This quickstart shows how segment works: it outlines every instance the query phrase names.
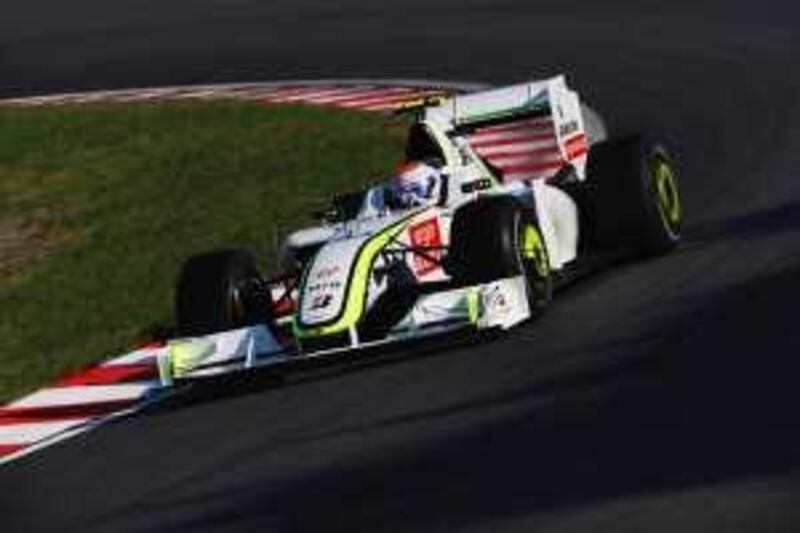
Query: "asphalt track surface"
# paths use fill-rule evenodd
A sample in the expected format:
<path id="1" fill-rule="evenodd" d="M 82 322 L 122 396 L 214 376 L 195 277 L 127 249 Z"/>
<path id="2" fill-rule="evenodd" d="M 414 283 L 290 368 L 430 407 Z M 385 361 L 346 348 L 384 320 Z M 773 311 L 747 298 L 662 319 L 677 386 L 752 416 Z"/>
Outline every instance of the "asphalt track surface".
<path id="1" fill-rule="evenodd" d="M 800 424 L 798 418 L 800 255 L 800 7 L 792 1 L 734 5 L 730 2 L 634 2 L 412 1 L 399 2 L 296 0 L 116 0 L 30 0 L 5 7 L 0 22 L 0 91 L 7 95 L 83 89 L 200 82 L 332 77 L 389 77 L 462 79 L 498 83 L 565 72 L 616 131 L 658 131 L 674 144 L 680 163 L 688 223 L 686 244 L 673 256 L 608 271 L 563 293 L 546 317 L 497 340 L 468 347 L 456 346 L 349 367 L 334 367 L 285 385 L 211 391 L 214 402 L 195 398 L 115 424 L 7 466 L 0 473 L 2 531 L 424 531 L 797 531 L 800 527 Z"/>

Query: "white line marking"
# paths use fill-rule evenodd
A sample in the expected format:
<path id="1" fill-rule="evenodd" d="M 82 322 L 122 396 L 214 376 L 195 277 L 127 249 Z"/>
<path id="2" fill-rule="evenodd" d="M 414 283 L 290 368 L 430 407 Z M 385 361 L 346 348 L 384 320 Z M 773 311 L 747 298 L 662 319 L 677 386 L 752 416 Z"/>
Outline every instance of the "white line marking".
<path id="1" fill-rule="evenodd" d="M 160 347 L 158 348 L 145 348 L 131 352 L 122 356 L 112 359 L 103 363 L 102 366 L 126 365 L 133 364 L 155 364 L 158 354 L 166 350 L 166 347 Z"/>
<path id="2" fill-rule="evenodd" d="M 12 408 L 35 407 L 50 407 L 72 405 L 85 405 L 102 402 L 122 400 L 135 400 L 159 383 L 155 381 L 147 381 L 145 382 L 110 385 L 94 385 L 66 387 L 45 388 L 6 406 Z"/>
<path id="3" fill-rule="evenodd" d="M 353 106 L 368 111 L 382 111 L 394 109 L 407 102 L 425 98 L 429 96 L 434 96 L 441 93 L 441 91 L 435 90 L 427 90 L 425 91 L 416 91 L 394 96 L 390 96 L 383 98 L 374 100 L 369 102 L 365 101 Z M 342 105 L 342 107 L 351 107 L 348 105 Z"/>
<path id="4" fill-rule="evenodd" d="M 376 86 L 395 87 L 409 87 L 419 89 L 446 89 L 462 91 L 473 91 L 490 88 L 490 84 L 460 81 L 414 79 L 404 78 L 354 79 L 332 79 L 280 80 L 256 82 L 172 86 L 158 87 L 141 87 L 118 90 L 86 92 L 75 92 L 0 99 L 0 105 L 41 105 L 66 99 L 78 98 L 100 93 L 109 95 L 125 93 L 158 90 L 181 92 L 194 92 L 203 91 L 220 93 L 224 91 L 261 90 L 273 89 L 277 90 L 298 87 L 310 88 L 328 86 L 351 87 Z"/>
<path id="5" fill-rule="evenodd" d="M 313 101 L 317 103 L 324 103 L 324 99 L 327 97 L 353 94 L 355 89 L 351 88 L 332 88 L 321 90 L 310 88 L 292 95 L 275 97 L 266 97 L 267 100 L 280 103 L 289 103 L 302 101 L 305 102 Z"/>
<path id="6" fill-rule="evenodd" d="M 397 88 L 393 89 L 381 88 L 377 89 L 374 88 L 361 91 L 353 91 L 352 93 L 340 96 L 335 96 L 317 99 L 313 99 L 314 102 L 325 105 L 346 105 L 348 104 L 359 105 L 363 102 L 369 103 L 384 100 L 388 98 L 406 95 L 413 94 L 413 91 L 407 88 Z"/>
<path id="7" fill-rule="evenodd" d="M 19 424 L 4 426 L 0 426 L 0 443 L 11 445 L 22 445 L 31 444 L 66 430 L 89 420 L 89 418 L 74 418 L 69 420 L 49 421 L 48 422 Z"/>

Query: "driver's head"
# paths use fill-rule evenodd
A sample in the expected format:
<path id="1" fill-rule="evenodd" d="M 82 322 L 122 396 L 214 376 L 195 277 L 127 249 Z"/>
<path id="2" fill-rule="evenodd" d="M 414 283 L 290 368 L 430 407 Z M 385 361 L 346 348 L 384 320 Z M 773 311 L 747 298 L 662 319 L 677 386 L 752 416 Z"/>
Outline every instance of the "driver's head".
<path id="1" fill-rule="evenodd" d="M 388 207 L 395 209 L 405 209 L 413 207 L 428 205 L 435 203 L 440 181 L 439 173 L 435 168 L 421 162 L 415 161 L 404 164 L 399 170 L 392 182 L 386 189 L 386 200 Z"/>

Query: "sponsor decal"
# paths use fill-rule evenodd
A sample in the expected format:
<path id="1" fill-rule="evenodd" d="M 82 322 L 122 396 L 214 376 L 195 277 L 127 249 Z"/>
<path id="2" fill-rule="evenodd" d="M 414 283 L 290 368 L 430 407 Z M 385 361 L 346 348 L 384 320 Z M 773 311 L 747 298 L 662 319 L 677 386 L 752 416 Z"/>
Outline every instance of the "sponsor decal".
<path id="1" fill-rule="evenodd" d="M 323 309 L 329 306 L 332 301 L 333 297 L 330 293 L 326 293 L 314 296 L 311 303 L 310 310 L 314 310 Z"/>
<path id="2" fill-rule="evenodd" d="M 484 294 L 484 299 L 483 304 L 485 309 L 491 314 L 495 314 L 501 316 L 507 315 L 511 309 L 511 304 L 503 290 L 500 286 L 495 285 Z"/>
<path id="3" fill-rule="evenodd" d="M 313 294 L 323 291 L 333 291 L 337 290 L 341 288 L 343 284 L 341 281 L 334 281 L 330 282 L 326 282 L 314 283 L 308 286 L 308 291 Z"/>
<path id="4" fill-rule="evenodd" d="M 572 160 L 587 153 L 588 149 L 587 138 L 585 134 L 578 134 L 565 141 L 565 148 L 567 156 L 567 159 Z"/>
<path id="5" fill-rule="evenodd" d="M 491 188 L 492 184 L 491 180 L 487 178 L 480 179 L 464 183 L 461 187 L 461 191 L 466 194 Z"/>
<path id="6" fill-rule="evenodd" d="M 409 232 L 412 248 L 423 248 L 425 255 L 431 257 L 429 258 L 416 253 L 413 256 L 414 269 L 417 276 L 423 276 L 439 268 L 438 260 L 442 257 L 442 249 L 427 249 L 442 247 L 442 242 L 440 230 L 437 218 L 432 218 L 413 225 L 409 228 Z"/>

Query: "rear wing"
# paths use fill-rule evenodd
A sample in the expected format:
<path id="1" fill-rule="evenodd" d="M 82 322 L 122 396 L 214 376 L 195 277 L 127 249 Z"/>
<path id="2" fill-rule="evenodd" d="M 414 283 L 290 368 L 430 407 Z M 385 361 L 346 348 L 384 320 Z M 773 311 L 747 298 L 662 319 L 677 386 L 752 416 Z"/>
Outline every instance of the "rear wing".
<path id="1" fill-rule="evenodd" d="M 503 182 L 550 178 L 566 165 L 572 165 L 579 179 L 585 179 L 588 144 L 579 95 L 567 87 L 564 75 L 553 78 L 468 94 L 454 96 L 442 100 L 436 105 L 425 108 L 422 120 L 434 123 L 450 136 L 465 138 L 474 151 L 503 172 Z"/>

